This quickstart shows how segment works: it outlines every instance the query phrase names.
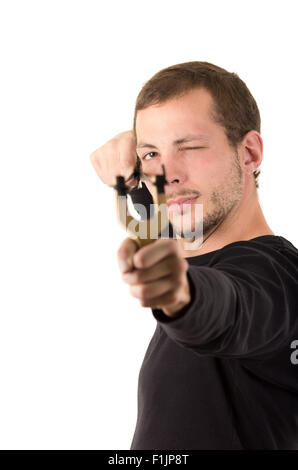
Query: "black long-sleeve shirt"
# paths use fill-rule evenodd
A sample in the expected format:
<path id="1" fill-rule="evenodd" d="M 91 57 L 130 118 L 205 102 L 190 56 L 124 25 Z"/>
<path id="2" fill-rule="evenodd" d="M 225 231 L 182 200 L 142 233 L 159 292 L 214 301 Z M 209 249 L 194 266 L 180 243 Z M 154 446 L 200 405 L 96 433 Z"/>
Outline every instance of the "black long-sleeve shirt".
<path id="1" fill-rule="evenodd" d="M 138 413 L 136 427 L 130 450 L 145 449 L 189 450 L 202 449 L 298 449 L 298 251 L 285 237 L 266 235 L 249 240 L 231 243 L 220 249 L 203 255 L 187 258 L 189 265 L 187 273 L 191 289 L 192 301 L 179 318 L 170 318 L 161 310 L 153 308 L 152 312 L 157 321 L 156 329 L 147 350 L 139 373 L 138 394 Z"/>

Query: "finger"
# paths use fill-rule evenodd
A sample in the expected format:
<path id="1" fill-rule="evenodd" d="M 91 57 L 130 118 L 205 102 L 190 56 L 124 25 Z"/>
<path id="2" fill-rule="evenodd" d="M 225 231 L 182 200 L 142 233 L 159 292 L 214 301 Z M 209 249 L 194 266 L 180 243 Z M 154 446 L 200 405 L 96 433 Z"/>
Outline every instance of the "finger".
<path id="1" fill-rule="evenodd" d="M 141 303 L 140 301 L 142 307 L 147 307 L 153 309 L 161 309 L 166 306 L 173 305 L 177 302 L 176 288 L 162 295 L 149 300 L 141 300 Z"/>
<path id="2" fill-rule="evenodd" d="M 136 242 L 130 238 L 126 238 L 122 243 L 119 248 L 117 254 L 118 262 L 121 273 L 126 272 L 131 270 L 134 268 L 133 261 L 133 256 L 138 249 L 138 247 L 137 242 Z"/>
<path id="3" fill-rule="evenodd" d="M 145 269 L 150 267 L 157 263 L 163 259 L 171 255 L 179 256 L 179 250 L 177 241 L 172 239 L 158 239 L 152 243 L 143 247 L 135 254 L 133 258 L 133 262 L 134 266 L 138 269 Z"/>
<path id="4" fill-rule="evenodd" d="M 176 272 L 178 272 L 184 268 L 184 260 L 177 260 L 177 257 L 171 256 L 166 258 L 159 263 L 149 268 L 143 269 L 134 269 L 133 271 L 122 274 L 122 278 L 127 284 L 132 285 L 140 284 L 155 281 Z"/>
<path id="5" fill-rule="evenodd" d="M 179 289 L 179 282 L 177 282 L 177 276 L 171 275 L 166 277 L 161 280 L 151 282 L 146 284 L 142 284 L 134 285 L 130 286 L 130 292 L 132 296 L 138 298 L 142 302 L 149 302 L 157 297 L 159 297 L 176 288 Z"/>
<path id="6" fill-rule="evenodd" d="M 128 139 L 124 139 L 121 143 L 121 147 L 119 149 L 119 159 L 120 163 L 121 175 L 127 178 L 132 174 L 135 168 L 137 160 L 136 147 L 135 141 L 132 137 Z"/>

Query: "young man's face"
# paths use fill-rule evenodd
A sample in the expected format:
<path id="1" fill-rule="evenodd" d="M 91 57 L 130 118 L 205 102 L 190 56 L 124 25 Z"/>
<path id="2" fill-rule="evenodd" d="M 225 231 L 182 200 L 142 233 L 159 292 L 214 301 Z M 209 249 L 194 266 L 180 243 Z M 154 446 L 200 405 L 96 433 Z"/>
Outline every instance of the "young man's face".
<path id="1" fill-rule="evenodd" d="M 195 230 L 198 222 L 196 218 L 193 204 L 203 204 L 203 226 L 204 236 L 214 230 L 222 222 L 241 199 L 244 187 L 244 176 L 238 160 L 237 151 L 230 146 L 223 128 L 214 122 L 211 116 L 212 104 L 212 98 L 209 92 L 202 88 L 197 88 L 178 98 L 171 99 L 163 104 L 151 106 L 143 110 L 138 111 L 136 119 L 137 153 L 141 160 L 143 172 L 150 178 L 162 172 L 161 163 L 165 166 L 166 177 L 169 184 L 165 186 L 166 197 L 168 202 L 169 216 L 174 228 L 182 232 L 182 220 L 187 218 L 188 222 L 183 226 L 188 228 L 181 235 L 189 239 L 188 233 Z M 176 145 L 175 140 L 192 139 Z M 179 205 L 170 203 L 179 199 Z M 152 191 L 151 185 L 146 182 L 148 189 Z M 181 205 L 184 199 L 187 206 Z"/>

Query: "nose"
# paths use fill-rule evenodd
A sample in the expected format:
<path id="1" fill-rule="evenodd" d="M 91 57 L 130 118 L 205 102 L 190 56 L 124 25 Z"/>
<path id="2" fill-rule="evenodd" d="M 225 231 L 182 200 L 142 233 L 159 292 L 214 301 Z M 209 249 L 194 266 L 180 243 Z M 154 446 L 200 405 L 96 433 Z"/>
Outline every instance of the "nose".
<path id="1" fill-rule="evenodd" d="M 183 185 L 187 180 L 187 170 L 181 161 L 178 160 L 178 156 L 173 154 L 168 156 L 164 156 L 162 163 L 164 164 L 166 178 L 169 185 Z"/>

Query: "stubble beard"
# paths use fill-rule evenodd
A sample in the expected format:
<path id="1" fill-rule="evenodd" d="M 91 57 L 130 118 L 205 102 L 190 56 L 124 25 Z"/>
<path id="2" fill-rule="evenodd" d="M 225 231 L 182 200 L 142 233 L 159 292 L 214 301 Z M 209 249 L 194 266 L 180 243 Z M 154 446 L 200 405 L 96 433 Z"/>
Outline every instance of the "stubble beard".
<path id="1" fill-rule="evenodd" d="M 243 172 L 240 165 L 238 152 L 235 152 L 230 167 L 230 171 L 228 176 L 229 180 L 223 183 L 212 191 L 210 198 L 211 207 L 205 215 L 203 206 L 203 228 L 201 219 L 196 222 L 194 215 L 194 210 L 191 208 L 179 217 L 179 224 L 177 219 L 173 218 L 171 221 L 175 237 L 175 233 L 179 232 L 179 237 L 191 240 L 194 238 L 194 233 L 198 233 L 203 232 L 204 239 L 213 232 L 225 220 L 241 199 L 243 194 Z M 182 222 L 183 217 L 188 218 Z"/>

